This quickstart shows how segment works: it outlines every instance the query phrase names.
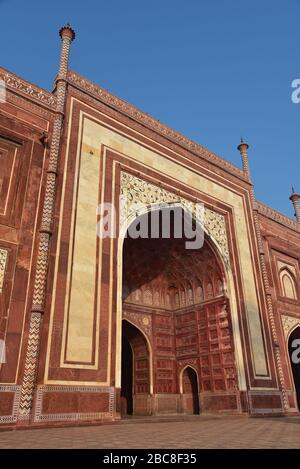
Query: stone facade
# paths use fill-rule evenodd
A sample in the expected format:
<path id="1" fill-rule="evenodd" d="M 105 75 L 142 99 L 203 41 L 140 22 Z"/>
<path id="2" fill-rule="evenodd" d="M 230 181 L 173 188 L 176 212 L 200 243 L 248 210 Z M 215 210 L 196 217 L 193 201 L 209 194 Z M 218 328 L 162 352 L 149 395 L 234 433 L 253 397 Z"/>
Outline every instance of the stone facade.
<path id="1" fill-rule="evenodd" d="M 283 215 L 255 200 L 248 164 L 248 144 L 240 143 L 243 170 L 172 130 L 68 69 L 68 59 L 74 31 L 68 26 L 61 30 L 62 46 L 61 59 L 54 92 L 49 93 L 1 68 L 0 77 L 6 84 L 6 102 L 0 104 L 0 342 L 5 345 L 5 360 L 0 365 L 0 423 L 4 427 L 91 423 L 123 418 L 127 413 L 144 414 L 215 412 L 258 414 L 287 414 L 299 412 L 299 387 L 294 377 L 290 359 L 289 338 L 300 325 L 300 223 Z M 125 233 L 134 224 L 161 207 L 191 214 L 204 230 L 203 249 L 185 251 L 179 239 L 129 239 Z M 105 202 L 116 207 L 114 237 L 97 237 L 98 206 Z M 205 206 L 200 219 L 197 210 L 199 203 Z"/>

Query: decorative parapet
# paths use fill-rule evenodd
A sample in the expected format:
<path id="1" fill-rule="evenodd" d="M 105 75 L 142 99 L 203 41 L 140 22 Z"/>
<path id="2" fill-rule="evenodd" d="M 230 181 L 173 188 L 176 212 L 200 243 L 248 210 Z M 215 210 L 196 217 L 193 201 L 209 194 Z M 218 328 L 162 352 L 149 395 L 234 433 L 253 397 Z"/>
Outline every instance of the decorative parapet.
<path id="1" fill-rule="evenodd" d="M 225 218 L 223 215 L 205 207 L 203 212 L 197 210 L 195 203 L 190 201 L 163 188 L 141 179 L 131 174 L 125 172 L 121 172 L 121 194 L 124 198 L 125 205 L 122 206 L 120 217 L 120 223 L 122 227 L 131 217 L 136 215 L 139 207 L 146 206 L 153 206 L 161 204 L 179 204 L 184 208 L 194 215 L 196 219 L 200 216 L 199 222 L 204 229 L 218 245 L 228 266 L 229 266 L 229 252 L 227 235 Z"/>
<path id="2" fill-rule="evenodd" d="M 255 203 L 255 207 L 261 215 L 263 215 L 268 218 L 278 223 L 295 231 L 300 232 L 300 225 L 297 221 L 292 219 L 285 215 L 275 210 L 260 202 L 256 201 Z"/>
<path id="3" fill-rule="evenodd" d="M 68 75 L 68 81 L 74 86 L 89 94 L 93 97 L 127 115 L 141 124 L 156 132 L 175 143 L 185 148 L 200 157 L 221 168 L 226 171 L 231 173 L 240 178 L 245 179 L 245 174 L 241 169 L 217 155 L 211 152 L 199 144 L 189 139 L 178 132 L 168 127 L 156 119 L 145 113 L 123 100 L 113 95 L 106 90 L 79 75 L 75 72 L 69 70 Z"/>
<path id="4" fill-rule="evenodd" d="M 52 109 L 56 109 L 56 98 L 53 94 L 34 85 L 15 75 L 11 73 L 5 69 L 0 67 L 0 79 L 4 81 L 6 87 L 21 95 L 31 99 Z"/>

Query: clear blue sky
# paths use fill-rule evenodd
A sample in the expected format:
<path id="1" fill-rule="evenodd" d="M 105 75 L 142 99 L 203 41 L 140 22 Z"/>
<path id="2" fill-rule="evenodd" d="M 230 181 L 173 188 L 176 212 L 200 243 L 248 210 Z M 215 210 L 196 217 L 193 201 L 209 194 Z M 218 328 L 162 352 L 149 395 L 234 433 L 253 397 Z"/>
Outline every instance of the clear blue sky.
<path id="1" fill-rule="evenodd" d="M 76 30 L 77 36 L 72 48 L 71 67 L 76 71 L 234 163 L 240 165 L 240 159 L 236 148 L 241 135 L 250 145 L 250 163 L 257 198 L 292 217 L 293 212 L 289 197 L 292 185 L 300 192 L 299 158 L 300 154 L 300 106 L 291 102 L 291 81 L 300 77 L 300 0 L 290 0 L 90 0 L 82 1 L 0 0 L 1 38 L 1 65 L 15 73 L 47 89 L 51 89 L 57 69 L 59 47 L 58 28 L 69 21 Z"/>

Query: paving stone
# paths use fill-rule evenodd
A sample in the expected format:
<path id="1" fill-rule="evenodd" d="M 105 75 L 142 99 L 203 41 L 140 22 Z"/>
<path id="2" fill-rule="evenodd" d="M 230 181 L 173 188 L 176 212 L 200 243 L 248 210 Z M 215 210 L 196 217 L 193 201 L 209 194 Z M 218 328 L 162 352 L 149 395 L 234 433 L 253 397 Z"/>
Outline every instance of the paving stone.
<path id="1" fill-rule="evenodd" d="M 0 448 L 149 448 L 250 448 L 300 448 L 300 417 L 286 418 L 274 418 L 216 417 L 199 416 L 199 418 L 184 421 L 164 422 L 149 421 L 145 424 L 141 420 L 133 421 L 128 425 L 108 425 L 93 427 L 42 429 L 9 431 L 0 433 Z"/>

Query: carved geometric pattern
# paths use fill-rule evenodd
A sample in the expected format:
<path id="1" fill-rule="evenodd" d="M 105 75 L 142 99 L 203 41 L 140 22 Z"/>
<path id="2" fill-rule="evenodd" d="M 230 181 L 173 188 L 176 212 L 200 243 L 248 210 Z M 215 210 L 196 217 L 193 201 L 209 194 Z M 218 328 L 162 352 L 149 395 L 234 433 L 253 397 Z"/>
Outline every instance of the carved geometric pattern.
<path id="1" fill-rule="evenodd" d="M 105 103 L 148 127 L 166 138 L 196 154 L 210 162 L 239 177 L 245 179 L 244 173 L 241 169 L 217 155 L 211 152 L 196 142 L 190 140 L 181 134 L 163 124 L 154 118 L 141 111 L 135 107 L 117 97 L 112 95 L 107 91 L 76 73 L 72 71 L 68 71 L 68 81 L 77 87 L 81 88 L 84 92 Z"/>
<path id="2" fill-rule="evenodd" d="M 22 79 L 8 72 L 4 69 L 0 67 L 0 79 L 2 79 L 7 87 L 11 88 L 20 93 L 43 104 L 52 108 L 55 108 L 56 104 L 56 98 L 53 94 L 46 91 L 29 83 Z"/>
<path id="3" fill-rule="evenodd" d="M 1 247 L 0 252 L 0 293 L 2 293 L 4 278 L 6 267 L 8 255 L 8 251 L 6 249 L 2 249 Z"/>
<path id="4" fill-rule="evenodd" d="M 148 206 L 152 204 L 166 204 L 179 203 L 197 218 L 199 213 L 196 209 L 196 204 L 165 189 L 143 180 L 131 174 L 121 172 L 121 194 L 124 198 L 125 203 L 122 205 L 122 209 L 120 215 L 120 224 L 123 225 L 130 216 L 138 211 L 141 206 Z M 228 243 L 225 220 L 224 216 L 214 211 L 204 207 L 204 212 L 203 217 L 200 216 L 199 222 L 204 225 L 204 228 L 218 244 L 227 263 L 229 262 L 229 254 Z"/>
<path id="5" fill-rule="evenodd" d="M 38 253 L 37 264 L 34 286 L 33 299 L 33 309 L 36 311 L 40 311 L 43 309 L 46 281 L 48 260 L 48 256 L 49 242 L 50 237 L 48 233 L 41 233 Z"/>
<path id="6" fill-rule="evenodd" d="M 300 318 L 296 318 L 291 316 L 282 315 L 281 317 L 282 321 L 285 338 L 287 338 L 291 330 L 295 328 L 297 325 L 300 326 Z"/>
<path id="7" fill-rule="evenodd" d="M 54 173 L 54 175 L 57 171 L 57 162 L 59 153 L 62 124 L 63 120 L 61 115 L 59 113 L 55 118 L 53 128 L 53 133 L 51 143 L 50 153 L 49 166 L 48 171 L 50 171 Z M 59 89 L 61 88 L 60 86 Z"/>
<path id="8" fill-rule="evenodd" d="M 19 414 L 19 419 L 21 420 L 28 419 L 31 409 L 32 404 L 34 387 L 35 383 L 35 379 L 37 368 L 37 363 L 39 347 L 39 339 L 42 315 L 36 311 L 31 314 L 30 328 L 29 332 L 25 363 L 23 380 L 20 403 Z"/>
<path id="9" fill-rule="evenodd" d="M 68 59 L 69 55 L 70 45 L 72 41 L 71 37 L 67 36 L 63 36 L 62 39 L 61 52 L 61 56 L 59 72 L 59 77 L 67 78 L 68 68 Z"/>
<path id="10" fill-rule="evenodd" d="M 113 417 L 115 405 L 115 393 L 114 388 L 108 387 L 84 386 L 68 386 L 46 385 L 42 385 L 37 387 L 37 397 L 35 410 L 34 421 L 67 421 L 90 420 L 99 420 Z M 42 414 L 43 394 L 52 392 L 73 393 L 94 393 L 98 394 L 105 393 L 109 393 L 109 407 L 108 412 L 72 413 Z"/>
<path id="11" fill-rule="evenodd" d="M 0 423 L 6 424 L 7 423 L 13 423 L 17 421 L 18 413 L 20 398 L 21 386 L 15 385 L 0 385 L 0 395 L 2 391 L 4 393 L 9 393 L 13 392 L 14 394 L 14 399 L 13 404 L 12 413 L 8 415 L 4 415 L 0 416 Z"/>
<path id="12" fill-rule="evenodd" d="M 63 113 L 65 100 L 66 92 L 65 83 L 60 81 L 57 86 L 57 110 L 62 113 Z"/>
<path id="13" fill-rule="evenodd" d="M 53 208 L 55 193 L 56 175 L 52 173 L 48 173 L 47 176 L 46 192 L 45 195 L 43 211 L 42 217 L 41 230 L 50 231 L 51 227 Z"/>

